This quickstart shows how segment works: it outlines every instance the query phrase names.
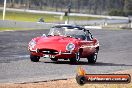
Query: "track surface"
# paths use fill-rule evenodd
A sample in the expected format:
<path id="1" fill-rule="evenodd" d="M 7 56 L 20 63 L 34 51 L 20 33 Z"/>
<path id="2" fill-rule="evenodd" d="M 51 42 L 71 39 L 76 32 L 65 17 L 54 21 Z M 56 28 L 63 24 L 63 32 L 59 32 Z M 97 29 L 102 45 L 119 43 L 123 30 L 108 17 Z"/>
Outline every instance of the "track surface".
<path id="1" fill-rule="evenodd" d="M 27 49 L 28 42 L 34 37 L 42 35 L 43 33 L 47 34 L 49 30 L 33 30 L 31 31 L 26 31 L 6 32 L 0 32 L 0 83 L 7 83 L 11 82 L 15 83 L 24 82 L 43 81 L 47 80 L 54 79 L 66 78 L 75 77 L 77 66 L 81 65 L 86 69 L 87 73 L 110 73 L 116 71 L 127 69 L 131 69 L 132 67 L 132 31 L 130 30 L 121 30 L 117 31 L 111 30 L 91 30 L 91 31 L 95 37 L 96 36 L 100 42 L 100 49 L 98 57 L 97 63 L 93 65 L 87 63 L 87 59 L 81 59 L 81 62 L 77 65 L 71 65 L 68 60 L 67 62 L 62 60 L 56 63 L 51 61 L 47 58 L 45 59 L 41 58 L 39 63 L 35 63 L 31 62 L 29 58 L 29 53 Z"/>

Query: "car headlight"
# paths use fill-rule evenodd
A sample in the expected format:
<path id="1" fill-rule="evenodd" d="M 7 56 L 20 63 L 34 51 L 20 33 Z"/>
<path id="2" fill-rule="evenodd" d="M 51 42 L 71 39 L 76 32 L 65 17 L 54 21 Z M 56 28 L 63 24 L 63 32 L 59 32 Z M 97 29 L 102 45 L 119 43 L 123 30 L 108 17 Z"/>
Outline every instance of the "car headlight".
<path id="1" fill-rule="evenodd" d="M 73 43 L 69 43 L 66 47 L 66 50 L 70 51 L 74 50 L 75 46 Z"/>
<path id="2" fill-rule="evenodd" d="M 35 40 L 31 40 L 29 43 L 30 48 L 34 48 L 36 44 L 36 41 Z"/>

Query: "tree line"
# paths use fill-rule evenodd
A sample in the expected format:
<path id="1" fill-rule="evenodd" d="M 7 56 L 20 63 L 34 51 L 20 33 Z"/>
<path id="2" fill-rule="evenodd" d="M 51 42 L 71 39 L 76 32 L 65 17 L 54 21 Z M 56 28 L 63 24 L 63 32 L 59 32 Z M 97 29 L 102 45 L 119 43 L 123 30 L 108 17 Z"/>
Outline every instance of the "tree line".
<path id="1" fill-rule="evenodd" d="M 43 10 L 56 11 L 60 11 L 64 12 L 68 11 L 68 7 L 70 10 L 70 12 L 81 13 L 93 14 L 108 15 L 118 15 L 125 16 L 132 15 L 132 0 L 7 0 L 7 7 L 14 8 L 21 8 L 28 9 Z M 4 2 L 4 0 L 0 0 L 0 5 L 2 6 Z"/>

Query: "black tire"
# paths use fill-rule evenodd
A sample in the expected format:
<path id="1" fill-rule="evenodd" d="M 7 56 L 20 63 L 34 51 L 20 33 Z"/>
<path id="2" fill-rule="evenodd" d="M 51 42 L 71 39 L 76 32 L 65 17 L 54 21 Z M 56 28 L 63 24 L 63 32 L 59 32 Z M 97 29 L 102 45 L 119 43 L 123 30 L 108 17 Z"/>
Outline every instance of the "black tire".
<path id="1" fill-rule="evenodd" d="M 80 58 L 80 52 L 77 52 L 76 54 L 76 58 L 72 58 L 70 59 L 70 63 L 74 64 L 75 62 L 75 64 L 79 62 Z"/>
<path id="2" fill-rule="evenodd" d="M 30 58 L 30 60 L 33 62 L 39 62 L 40 57 L 38 56 L 32 55 L 31 53 Z"/>
<path id="3" fill-rule="evenodd" d="M 89 57 L 86 59 L 88 59 L 88 63 L 94 64 L 95 63 L 96 63 L 98 53 L 97 49 L 96 52 Z"/>
<path id="4" fill-rule="evenodd" d="M 57 61 L 59 60 L 56 58 L 50 58 L 51 60 L 56 62 Z"/>
<path id="5" fill-rule="evenodd" d="M 84 76 L 80 76 L 76 75 L 76 80 L 79 85 L 84 85 L 86 82 L 86 78 Z"/>

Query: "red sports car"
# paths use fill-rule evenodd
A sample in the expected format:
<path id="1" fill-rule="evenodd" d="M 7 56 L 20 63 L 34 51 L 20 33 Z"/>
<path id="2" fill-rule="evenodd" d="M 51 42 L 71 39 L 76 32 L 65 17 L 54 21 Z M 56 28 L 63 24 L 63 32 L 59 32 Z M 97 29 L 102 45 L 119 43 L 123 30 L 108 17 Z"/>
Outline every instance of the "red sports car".
<path id="1" fill-rule="evenodd" d="M 95 38 L 93 38 L 93 37 L 89 30 L 88 30 L 84 28 L 79 26 L 67 25 L 57 25 L 53 27 L 52 27 L 47 35 L 43 34 L 42 36 L 35 38 L 32 39 L 29 43 L 28 48 L 31 54 L 30 53 L 30 57 L 31 61 L 36 62 L 38 62 L 41 56 L 42 57 L 48 57 L 53 61 L 58 61 L 58 59 L 62 59 L 67 60 L 69 59 L 71 63 L 78 63 L 81 57 L 82 58 L 86 58 L 88 59 L 88 63 L 95 63 L 97 59 L 97 55 L 99 50 L 99 41 Z"/>

